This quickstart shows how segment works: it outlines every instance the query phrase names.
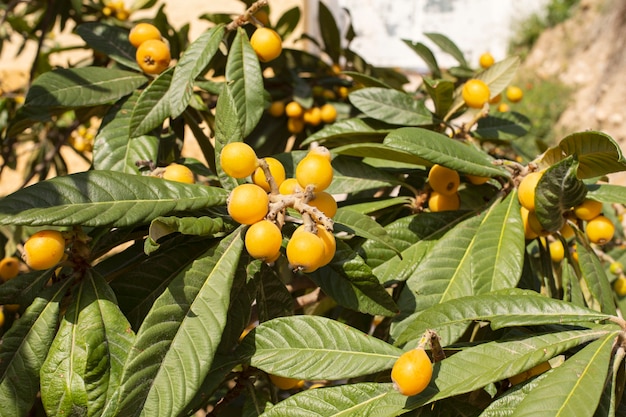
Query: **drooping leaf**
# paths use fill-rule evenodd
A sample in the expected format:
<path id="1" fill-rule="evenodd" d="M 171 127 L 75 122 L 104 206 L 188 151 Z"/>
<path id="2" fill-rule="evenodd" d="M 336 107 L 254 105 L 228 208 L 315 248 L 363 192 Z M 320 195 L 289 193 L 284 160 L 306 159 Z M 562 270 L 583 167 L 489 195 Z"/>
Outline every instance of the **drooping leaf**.
<path id="1" fill-rule="evenodd" d="M 255 128 L 263 113 L 264 105 L 264 93 L 263 79 L 260 66 L 259 61 L 247 38 L 245 31 L 240 26 L 232 43 L 228 54 L 225 74 L 228 88 L 230 89 L 236 108 L 242 135 L 245 137 Z"/>
<path id="2" fill-rule="evenodd" d="M 342 52 L 341 40 L 338 26 L 334 18 L 332 13 L 322 1 L 317 4 L 319 8 L 318 13 L 318 21 L 320 32 L 324 45 L 323 49 L 331 59 L 333 63 L 338 63 Z"/>
<path id="3" fill-rule="evenodd" d="M 407 45 L 422 58 L 427 65 L 431 74 L 433 78 L 439 79 L 442 75 L 438 63 L 434 54 L 427 46 L 420 42 L 413 42 L 409 40 L 403 39 L 403 42 Z"/>
<path id="4" fill-rule="evenodd" d="M 337 212 L 333 219 L 335 223 L 335 230 L 338 231 L 342 230 L 359 236 L 378 241 L 392 250 L 397 253 L 399 253 L 398 249 L 394 247 L 392 242 L 386 234 L 385 229 L 373 219 L 363 214 L 340 208 Z"/>
<path id="5" fill-rule="evenodd" d="M 491 114 L 482 118 L 478 121 L 476 130 L 472 132 L 472 135 L 480 139 L 503 140 L 514 140 L 526 134 L 529 130 L 531 126 L 530 120 L 525 116 L 516 112 L 512 111 L 503 113 Z"/>
<path id="6" fill-rule="evenodd" d="M 134 335 L 127 320 L 118 307 L 113 293 L 105 280 L 97 274 L 89 270 L 76 290 L 72 301 L 65 314 L 46 360 L 41 368 L 41 393 L 44 406 L 48 415 L 53 416 L 71 415 L 81 410 L 89 415 L 98 416 L 117 388 L 120 380 L 123 364 L 131 346 Z"/>
<path id="7" fill-rule="evenodd" d="M 132 175 L 108 171 L 88 171 L 62 177 L 58 177 L 21 189 L 0 200 L 0 224 L 65 226 L 69 225 L 98 226 L 106 225 L 120 227 L 147 223 L 156 217 L 178 211 L 199 209 L 224 204 L 226 199 L 226 193 L 223 189 L 192 184 L 183 184 L 151 177 Z"/>
<path id="8" fill-rule="evenodd" d="M 607 314 L 616 314 L 615 304 L 613 300 L 614 296 L 614 292 L 611 286 L 603 265 L 586 238 L 582 231 L 576 229 L 576 248 L 579 258 L 580 273 L 585 283 L 591 299 L 587 300 L 587 304 L 592 308 Z"/>
<path id="9" fill-rule="evenodd" d="M 318 142 L 326 146 L 339 145 L 345 145 L 349 143 L 374 142 L 378 141 L 382 142 L 383 138 L 396 127 L 387 124 L 374 119 L 366 118 L 351 118 L 342 120 L 325 126 L 320 130 L 312 134 L 303 141 L 302 146 L 308 145 L 314 142 Z"/>
<path id="10" fill-rule="evenodd" d="M 140 161 L 157 161 L 159 141 L 157 137 L 152 135 L 131 136 L 129 125 L 132 121 L 131 117 L 140 97 L 140 93 L 136 92 L 112 106 L 103 119 L 101 126 L 94 143 L 93 162 L 95 170 L 106 170 L 117 171 L 130 174 L 139 174 L 139 168 L 136 163 Z"/>
<path id="11" fill-rule="evenodd" d="M 40 369 L 45 360 L 56 333 L 61 301 L 69 285 L 73 281 L 68 279 L 64 283 L 48 288 L 37 297 L 21 316 L 2 337 L 0 341 L 0 400 L 2 404 L 0 411 L 0 417 L 11 417 L 27 415 L 33 404 L 40 388 Z"/>
<path id="12" fill-rule="evenodd" d="M 392 316 L 398 312 L 398 308 L 392 298 L 372 273 L 371 268 L 347 245 L 339 240 L 335 256 L 336 262 L 332 262 L 327 266 L 308 275 L 324 292 L 342 306 L 357 311 L 373 315 Z"/>
<path id="13" fill-rule="evenodd" d="M 458 141 L 436 132 L 416 127 L 404 127 L 391 132 L 385 139 L 383 144 L 394 149 L 405 151 L 431 162 L 431 164 L 440 164 L 463 173 L 481 176 L 502 176 L 506 177 L 510 175 L 507 171 L 493 165 L 491 157 L 472 146 Z"/>
<path id="14" fill-rule="evenodd" d="M 426 310 L 418 312 L 407 320 L 407 324 L 396 337 L 396 344 L 403 344 L 411 340 L 419 339 L 427 329 L 434 329 L 444 344 L 448 344 L 451 340 L 449 329 L 459 324 L 474 321 L 489 321 L 493 329 L 514 326 L 592 322 L 598 320 L 609 320 L 609 315 L 586 308 L 576 306 L 570 303 L 546 297 L 530 290 L 508 289 L 484 294 L 458 298 L 433 306 Z"/>
<path id="15" fill-rule="evenodd" d="M 40 107 L 65 107 L 74 108 L 84 106 L 92 106 L 112 103 L 129 94 L 148 80 L 144 75 L 119 69 L 99 67 L 81 67 L 79 68 L 63 68 L 43 73 L 35 79 L 26 96 L 25 106 Z"/>
<path id="16" fill-rule="evenodd" d="M 172 79 L 174 68 L 170 68 L 162 73 L 143 90 L 132 111 L 130 118 L 130 124 L 129 128 L 131 137 L 135 138 L 139 136 L 144 135 L 161 126 L 163 122 L 170 114 L 170 104 L 169 89 Z"/>
<path id="17" fill-rule="evenodd" d="M 202 74 L 206 67 L 217 51 L 224 35 L 225 28 L 223 24 L 218 24 L 202 34 L 191 43 L 179 60 L 175 68 L 168 95 L 170 100 L 171 117 L 176 117 L 183 113 L 189 103 L 193 93 L 193 87 L 195 78 Z"/>
<path id="18" fill-rule="evenodd" d="M 438 46 L 442 51 L 451 55 L 461 66 L 468 67 L 468 65 L 463 53 L 455 43 L 445 35 L 440 33 L 431 33 L 424 33 L 424 37 L 425 36 Z"/>
<path id="19" fill-rule="evenodd" d="M 413 126 L 417 126 L 432 125 L 434 122 L 432 113 L 428 110 L 423 101 L 416 98 L 406 93 L 391 89 L 376 87 L 371 87 L 354 91 L 348 96 L 351 103 L 368 117 L 391 124 Z"/>
<path id="20" fill-rule="evenodd" d="M 581 179 L 592 178 L 626 170 L 626 162 L 623 157 L 620 146 L 608 135 L 604 133 L 595 131 L 586 131 L 571 134 L 560 141 L 559 144 L 547 150 L 536 162 L 540 168 L 546 168 L 570 156 L 575 156 L 579 163 L 578 169 L 576 175 Z"/>
<path id="21" fill-rule="evenodd" d="M 92 48 L 97 51 L 106 55 L 115 61 L 129 68 L 141 71 L 135 59 L 136 49 L 128 40 L 128 31 L 120 27 L 100 22 L 86 22 L 77 26 L 75 30 L 78 35 Z"/>
<path id="22" fill-rule="evenodd" d="M 334 380 L 359 376 L 391 368 L 403 351 L 377 339 L 339 322 L 319 316 L 304 315 L 278 318 L 262 323 L 246 336 L 241 347 L 242 356 L 249 357 L 250 364 L 271 374 L 300 379 L 329 379 Z"/>
<path id="23" fill-rule="evenodd" d="M 591 343 L 559 366 L 538 383 L 537 387 L 522 400 L 513 412 L 512 417 L 524 417 L 528 416 L 539 417 L 561 417 L 577 415 L 593 415 L 601 396 L 608 370 L 611 353 L 616 336 L 610 333 Z"/>
<path id="24" fill-rule="evenodd" d="M 551 233 L 560 230 L 565 221 L 563 214 L 583 201 L 587 193 L 587 189 L 585 185 L 576 175 L 578 168 L 578 162 L 573 155 L 561 160 L 547 169 L 538 182 L 535 193 L 535 211 L 540 222 L 543 228 Z"/>
<path id="25" fill-rule="evenodd" d="M 234 274 L 243 246 L 242 232 L 241 228 L 221 241 L 218 246 L 209 250 L 175 278 L 155 303 L 143 322 L 124 368 L 121 385 L 117 393 L 120 407 L 105 410 L 105 416 L 113 415 L 154 417 L 177 415 L 193 397 L 201 385 L 210 369 L 225 326 Z"/>

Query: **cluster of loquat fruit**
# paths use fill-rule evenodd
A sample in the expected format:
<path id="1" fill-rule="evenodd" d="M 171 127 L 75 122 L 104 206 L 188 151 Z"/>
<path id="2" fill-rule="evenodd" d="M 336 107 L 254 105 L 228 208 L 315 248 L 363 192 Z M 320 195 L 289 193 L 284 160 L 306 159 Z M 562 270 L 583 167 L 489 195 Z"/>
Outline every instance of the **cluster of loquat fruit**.
<path id="1" fill-rule="evenodd" d="M 602 214 L 603 203 L 587 197 L 584 201 L 565 214 L 568 220 L 558 233 L 567 241 L 573 238 L 575 234 L 570 222 L 577 224 L 583 230 L 591 243 L 599 245 L 604 245 L 612 239 L 615 232 L 615 227 L 612 221 Z M 548 246 L 552 262 L 559 263 L 565 257 L 565 249 L 561 239 L 552 235 L 544 230 L 535 213 L 535 200 L 536 188 L 545 171 L 535 171 L 527 174 L 520 182 L 518 188 L 518 197 L 521 207 L 521 214 L 526 239 L 534 239 L 538 237 L 548 238 L 549 242 L 544 242 Z M 575 259 L 577 254 L 573 253 Z"/>
<path id="2" fill-rule="evenodd" d="M 282 232 L 288 208 L 294 209 L 301 215 L 303 224 L 296 228 L 286 246 L 286 255 L 292 269 L 307 272 L 312 272 L 330 262 L 334 256 L 336 248 L 332 218 L 337 210 L 337 204 L 332 195 L 324 191 L 332 182 L 333 172 L 330 160 L 330 152 L 324 147 L 313 148 L 296 166 L 294 178 L 286 178 L 285 169 L 281 162 L 272 157 L 258 158 L 253 148 L 242 142 L 233 142 L 224 146 L 220 154 L 220 164 L 225 173 L 233 178 L 242 179 L 250 176 L 251 181 L 236 186 L 230 193 L 227 203 L 227 210 L 232 219 L 241 224 L 249 225 L 245 235 L 245 246 L 250 256 L 271 264 L 280 257 L 283 238 Z"/>
<path id="3" fill-rule="evenodd" d="M 322 124 L 329 124 L 334 122 L 337 117 L 337 110 L 334 105 L 330 103 L 326 103 L 320 106 L 315 105 L 309 108 L 304 108 L 298 101 L 291 101 L 287 103 L 281 100 L 272 102 L 267 111 L 272 116 L 277 118 L 287 115 L 287 128 L 290 133 L 295 134 L 301 133 L 304 129 L 306 125 L 317 127 Z"/>
<path id="4" fill-rule="evenodd" d="M 461 181 L 461 176 L 457 171 L 435 163 L 431 168 L 428 174 L 428 184 L 431 190 L 428 199 L 428 207 L 431 212 L 451 211 L 460 209 L 460 197 L 458 191 Z M 475 185 L 480 185 L 485 183 L 490 179 L 487 177 L 483 177 L 466 174 L 465 176 L 468 181 Z"/>
<path id="5" fill-rule="evenodd" d="M 124 21 L 128 20 L 130 16 L 130 10 L 126 8 L 125 4 L 123 0 L 114 0 L 106 2 L 102 10 L 102 14 L 107 17 L 113 16 L 119 20 Z"/>
<path id="6" fill-rule="evenodd" d="M 171 60 L 171 56 L 170 49 L 157 27 L 149 23 L 142 22 L 135 25 L 131 30 L 129 34 L 129 41 L 136 49 L 136 62 L 144 73 L 152 75 L 158 75 L 168 68 Z"/>
<path id="7" fill-rule="evenodd" d="M 80 153 L 87 152 L 91 152 L 93 149 L 94 140 L 96 135 L 97 130 L 94 126 L 88 127 L 84 125 L 80 125 L 76 130 L 73 130 L 68 140 L 68 144 L 78 152 Z"/>
<path id="8" fill-rule="evenodd" d="M 462 89 L 462 96 L 467 106 L 471 108 L 482 109 L 486 103 L 493 104 L 498 104 L 497 111 L 504 112 L 511 110 L 509 104 L 501 102 L 502 97 L 501 94 L 491 97 L 490 89 L 486 83 L 479 79 L 470 79 L 465 82 Z M 516 103 L 522 100 L 524 94 L 521 88 L 514 85 L 509 85 L 505 91 L 505 96 L 509 103 Z M 480 66 L 484 69 L 491 67 L 495 62 L 494 56 L 487 52 L 481 55 L 479 59 Z"/>

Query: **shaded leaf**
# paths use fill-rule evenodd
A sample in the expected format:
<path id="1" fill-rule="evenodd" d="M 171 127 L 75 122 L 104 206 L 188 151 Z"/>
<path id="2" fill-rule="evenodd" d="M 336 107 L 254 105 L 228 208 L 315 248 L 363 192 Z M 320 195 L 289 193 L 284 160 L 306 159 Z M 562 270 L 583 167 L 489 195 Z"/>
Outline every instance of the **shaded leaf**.
<path id="1" fill-rule="evenodd" d="M 72 108 L 84 106 L 92 106 L 111 103 L 131 93 L 147 81 L 146 77 L 142 74 L 112 68 L 96 67 L 63 68 L 43 73 L 37 77 L 29 89 L 26 97 L 25 106 L 40 107 L 68 107 Z"/>
<path id="2" fill-rule="evenodd" d="M 135 162 L 142 161 L 157 161 L 159 142 L 158 137 L 151 135 L 144 135 L 132 138 L 129 127 L 132 122 L 131 118 L 140 97 L 139 92 L 135 93 L 121 100 L 113 106 L 110 109 L 104 117 L 94 143 L 93 162 L 95 170 L 106 170 L 117 171 L 130 174 L 139 174 L 139 168 Z"/>
<path id="3" fill-rule="evenodd" d="M 231 142 L 243 141 L 243 136 L 239 121 L 236 104 L 230 88 L 225 84 L 217 101 L 215 113 L 215 164 L 221 185 L 227 190 L 231 190 L 238 185 L 238 181 L 225 173 L 221 167 L 220 160 L 221 151 L 224 146 Z"/>
<path id="4" fill-rule="evenodd" d="M 342 51 L 340 35 L 338 26 L 331 12 L 323 2 L 318 2 L 318 20 L 321 36 L 324 43 L 324 52 L 326 52 L 331 59 L 333 63 L 338 63 Z"/>
<path id="5" fill-rule="evenodd" d="M 325 126 L 320 130 L 312 134 L 303 141 L 302 146 L 308 145 L 314 142 L 318 142 L 327 146 L 335 145 L 345 145 L 349 143 L 356 143 L 382 141 L 385 135 L 392 131 L 395 128 L 387 124 L 374 119 L 366 118 L 351 118 L 342 120 Z"/>
<path id="6" fill-rule="evenodd" d="M 435 115 L 441 118 L 443 118 L 449 109 L 453 102 L 454 84 L 452 81 L 439 79 L 435 80 L 428 78 L 424 78 L 424 85 L 435 106 Z"/>
<path id="7" fill-rule="evenodd" d="M 110 25 L 100 22 L 85 22 L 77 26 L 75 30 L 78 35 L 92 48 L 106 55 L 115 61 L 129 68 L 140 71 L 139 66 L 136 61 L 136 49 L 128 40 L 128 31 L 120 27 Z"/>
<path id="8" fill-rule="evenodd" d="M 528 133 L 531 126 L 530 120 L 525 116 L 519 113 L 511 111 L 494 114 L 490 114 L 486 117 L 479 119 L 476 130 L 472 132 L 472 135 L 478 138 L 483 139 L 512 140 L 516 139 Z"/>
<path id="9" fill-rule="evenodd" d="M 163 121 L 170 115 L 170 104 L 169 89 L 172 79 L 174 68 L 170 68 L 162 73 L 143 90 L 132 111 L 130 118 L 130 136 L 134 138 L 146 134 L 162 125 Z"/>

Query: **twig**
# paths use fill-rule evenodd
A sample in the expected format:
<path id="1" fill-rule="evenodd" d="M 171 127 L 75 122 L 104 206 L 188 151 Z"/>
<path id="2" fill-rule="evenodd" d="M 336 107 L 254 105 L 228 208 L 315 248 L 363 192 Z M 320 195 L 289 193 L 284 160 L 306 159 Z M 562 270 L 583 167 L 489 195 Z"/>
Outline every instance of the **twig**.
<path id="1" fill-rule="evenodd" d="M 230 23 L 226 26 L 226 30 L 229 31 L 235 30 L 236 28 L 244 25 L 250 21 L 252 16 L 261 8 L 268 4 L 268 0 L 259 0 L 254 3 L 242 14 L 237 17 Z"/>

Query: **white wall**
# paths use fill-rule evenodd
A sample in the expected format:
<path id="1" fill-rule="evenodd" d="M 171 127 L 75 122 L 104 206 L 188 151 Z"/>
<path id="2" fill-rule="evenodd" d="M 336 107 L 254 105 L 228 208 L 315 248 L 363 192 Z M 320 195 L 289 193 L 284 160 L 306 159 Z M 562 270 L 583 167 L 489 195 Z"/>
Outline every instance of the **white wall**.
<path id="1" fill-rule="evenodd" d="M 505 58 L 508 39 L 514 32 L 514 25 L 522 19 L 534 12 L 541 10 L 549 0 L 527 0 L 523 2 L 511 0 L 324 0 L 325 4 L 335 12 L 338 19 L 345 21 L 346 17 L 340 8 L 344 7 L 350 10 L 353 25 L 358 36 L 350 46 L 373 65 L 406 68 L 419 71 L 426 69 L 423 61 L 403 43 L 401 39 L 423 42 L 433 49 L 440 65 L 447 66 L 455 65 L 455 61 L 445 54 L 441 54 L 437 49 L 422 33 L 433 32 L 444 34 L 457 44 L 471 64 L 476 65 L 479 55 L 486 51 L 491 52 L 497 60 Z M 307 29 L 311 32 L 317 27 L 317 23 L 309 20 Z M 317 19 L 312 12 L 308 19 Z M 318 0 L 308 0 L 316 4 Z"/>

